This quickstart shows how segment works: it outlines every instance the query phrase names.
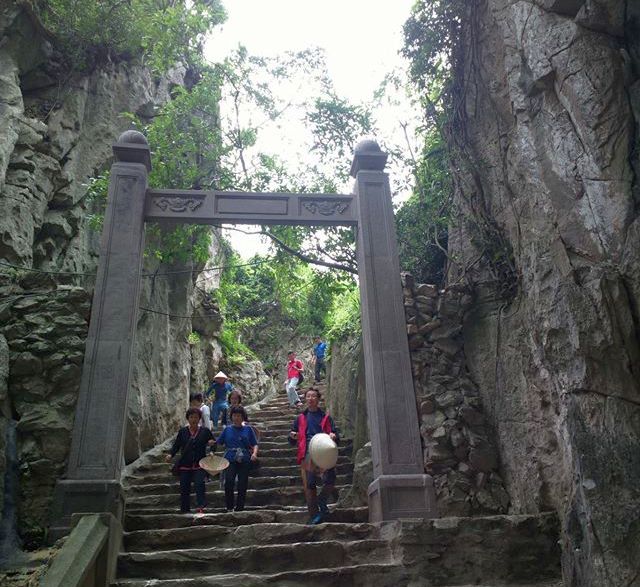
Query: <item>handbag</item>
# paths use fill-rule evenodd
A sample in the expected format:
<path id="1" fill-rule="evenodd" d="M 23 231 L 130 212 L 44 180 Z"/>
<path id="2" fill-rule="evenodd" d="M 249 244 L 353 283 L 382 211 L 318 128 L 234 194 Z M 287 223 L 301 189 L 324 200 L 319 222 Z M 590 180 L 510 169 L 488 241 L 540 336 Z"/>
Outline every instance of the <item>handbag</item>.
<path id="1" fill-rule="evenodd" d="M 260 463 L 259 459 L 252 461 L 250 458 L 249 463 L 249 471 L 251 472 L 256 470 L 260 467 Z M 241 436 L 241 440 L 249 454 L 251 454 L 251 448 L 247 439 L 243 436 Z"/>

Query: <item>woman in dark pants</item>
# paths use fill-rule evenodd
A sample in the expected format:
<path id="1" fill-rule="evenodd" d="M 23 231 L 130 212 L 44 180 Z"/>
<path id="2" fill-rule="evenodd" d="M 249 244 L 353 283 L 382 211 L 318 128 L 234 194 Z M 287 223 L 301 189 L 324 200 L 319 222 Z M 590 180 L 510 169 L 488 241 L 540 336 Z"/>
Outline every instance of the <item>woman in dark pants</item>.
<path id="1" fill-rule="evenodd" d="M 197 507 L 197 513 L 202 514 L 206 505 L 205 490 L 205 471 L 200 467 L 199 462 L 206 454 L 206 446 L 215 444 L 211 431 L 207 428 L 199 426 L 201 411 L 196 408 L 189 408 L 186 413 L 188 425 L 179 430 L 170 452 L 165 458 L 168 463 L 180 450 L 181 454 L 177 464 L 179 474 L 181 495 L 180 508 L 181 512 L 186 513 L 190 511 L 190 494 L 192 481 L 195 487 Z"/>
<path id="2" fill-rule="evenodd" d="M 243 426 L 243 422 L 247 420 L 246 411 L 240 406 L 233 406 L 230 411 L 232 425 L 226 427 L 218 438 L 217 443 L 225 447 L 224 457 L 229 461 L 230 465 L 225 471 L 225 502 L 227 511 L 234 509 L 234 488 L 236 476 L 238 478 L 237 497 L 235 504 L 235 511 L 244 511 L 245 498 L 248 485 L 248 479 L 251 462 L 256 462 L 258 453 L 258 443 L 253 430 L 250 426 Z"/>

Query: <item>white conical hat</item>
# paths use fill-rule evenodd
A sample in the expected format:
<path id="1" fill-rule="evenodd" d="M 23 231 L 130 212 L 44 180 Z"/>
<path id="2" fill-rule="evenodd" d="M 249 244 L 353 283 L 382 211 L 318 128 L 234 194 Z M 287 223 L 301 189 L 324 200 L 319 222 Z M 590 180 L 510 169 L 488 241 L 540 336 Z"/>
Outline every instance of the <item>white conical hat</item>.
<path id="1" fill-rule="evenodd" d="M 214 377 L 213 379 L 221 378 L 228 379 L 228 376 L 221 371 L 219 371 Z"/>
<path id="2" fill-rule="evenodd" d="M 309 446 L 309 452 L 312 462 L 321 469 L 326 470 L 335 467 L 338 459 L 338 447 L 328 434 L 324 433 L 319 433 L 312 436 Z"/>
<path id="3" fill-rule="evenodd" d="M 215 455 L 211 454 L 206 457 L 200 460 L 199 463 L 200 467 L 209 473 L 214 474 L 219 472 L 225 469 L 229 466 L 229 461 L 222 457 Z"/>

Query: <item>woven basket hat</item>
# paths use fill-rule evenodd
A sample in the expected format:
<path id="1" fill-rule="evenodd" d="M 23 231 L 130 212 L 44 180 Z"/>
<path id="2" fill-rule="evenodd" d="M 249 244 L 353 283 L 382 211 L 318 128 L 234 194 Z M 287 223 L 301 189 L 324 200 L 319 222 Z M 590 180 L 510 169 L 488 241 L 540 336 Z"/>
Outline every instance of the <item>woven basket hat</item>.
<path id="1" fill-rule="evenodd" d="M 215 474 L 225 469 L 229 466 L 229 461 L 224 458 L 211 454 L 206 457 L 200 460 L 199 463 L 200 467 L 206 471 L 211 474 Z"/>
<path id="2" fill-rule="evenodd" d="M 309 454 L 312 462 L 318 467 L 325 470 L 335 467 L 338 459 L 338 447 L 328 434 L 324 433 L 318 433 L 311 438 L 309 446 Z"/>

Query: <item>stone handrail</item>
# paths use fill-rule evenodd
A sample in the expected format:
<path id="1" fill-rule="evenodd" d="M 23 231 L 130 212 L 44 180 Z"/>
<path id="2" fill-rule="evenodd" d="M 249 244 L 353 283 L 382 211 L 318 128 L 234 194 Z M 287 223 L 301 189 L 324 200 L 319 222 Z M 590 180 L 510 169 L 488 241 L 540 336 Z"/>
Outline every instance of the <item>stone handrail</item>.
<path id="1" fill-rule="evenodd" d="M 114 578 L 115 566 L 122 533 L 120 524 L 111 514 L 88 514 L 74 516 L 75 526 L 59 552 L 54 559 L 49 569 L 40 582 L 40 587 L 107 587 Z"/>

